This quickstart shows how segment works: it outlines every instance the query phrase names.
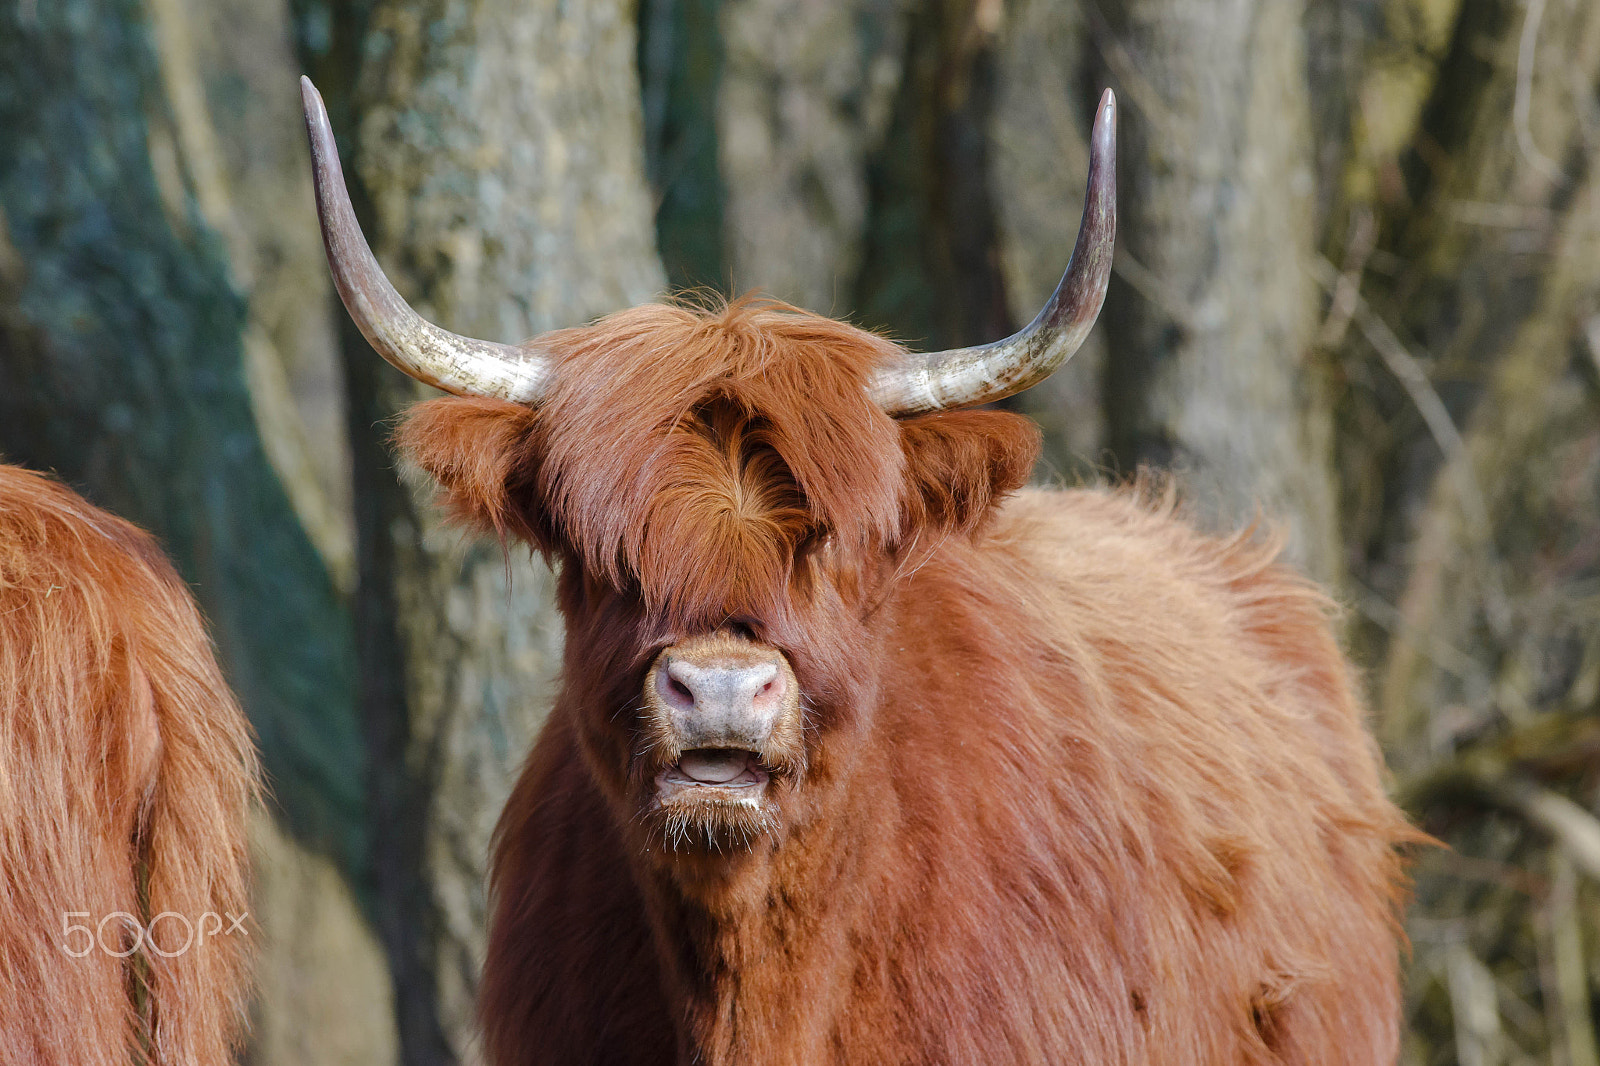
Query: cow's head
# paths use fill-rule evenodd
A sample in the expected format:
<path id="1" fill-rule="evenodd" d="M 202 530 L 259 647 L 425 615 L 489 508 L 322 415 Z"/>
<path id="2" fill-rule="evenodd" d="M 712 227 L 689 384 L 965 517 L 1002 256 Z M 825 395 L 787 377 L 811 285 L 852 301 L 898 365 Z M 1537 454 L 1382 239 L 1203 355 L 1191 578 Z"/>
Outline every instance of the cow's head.
<path id="1" fill-rule="evenodd" d="M 962 410 L 1014 394 L 1042 380 L 1067 360 L 1088 332 L 1106 293 L 1115 228 L 1114 101 L 1107 91 L 1095 120 L 1085 213 L 1071 263 L 1048 304 L 1024 331 L 990 345 L 915 355 L 882 337 L 780 304 L 746 299 L 711 310 L 652 304 L 513 346 L 459 337 L 421 319 L 387 282 L 355 223 L 321 97 L 303 84 L 323 231 L 333 275 L 346 307 L 373 347 L 399 370 L 457 396 L 414 408 L 400 437 L 407 451 L 438 480 L 450 509 L 470 524 L 528 542 L 559 563 L 568 644 L 565 694 L 591 771 L 626 823 L 642 826 L 672 850 L 738 847 L 804 816 L 805 794 L 847 780 L 866 728 L 882 634 L 872 628 L 874 612 L 936 544 L 977 528 L 998 498 L 1025 482 L 1037 452 L 1037 431 L 1028 420 L 1004 412 Z"/>

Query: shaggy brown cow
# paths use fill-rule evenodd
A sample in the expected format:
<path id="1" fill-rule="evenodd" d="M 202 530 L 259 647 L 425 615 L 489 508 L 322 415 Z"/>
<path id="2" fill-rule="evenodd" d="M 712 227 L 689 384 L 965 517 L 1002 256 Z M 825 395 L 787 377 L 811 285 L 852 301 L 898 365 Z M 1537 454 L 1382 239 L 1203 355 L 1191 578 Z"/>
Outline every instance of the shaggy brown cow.
<path id="1" fill-rule="evenodd" d="M 470 398 L 431 401 L 412 411 L 401 440 L 467 524 L 530 543 L 558 564 L 567 638 L 564 688 L 499 824 L 481 1015 L 493 1064 L 766 1063 L 1376 1064 L 1393 1061 L 1397 1045 L 1398 843 L 1411 834 L 1380 786 L 1379 763 L 1322 594 L 1276 562 L 1276 546 L 1248 536 L 1210 539 L 1139 491 L 1020 492 L 1037 454 L 1038 430 L 1012 413 L 958 409 L 1025 389 L 1061 363 L 1086 333 L 1104 295 L 1114 229 L 1113 100 L 1098 109 L 1084 227 L 1061 288 L 1029 329 L 995 345 L 915 357 L 876 335 L 779 305 L 744 300 L 712 311 L 648 305 L 514 348 L 454 336 L 416 317 L 383 278 L 350 213 L 325 113 L 308 82 L 305 92 L 329 262 L 347 306 L 377 350 L 410 374 Z"/>
<path id="2" fill-rule="evenodd" d="M 247 912 L 245 818 L 256 791 L 255 759 L 248 726 L 223 681 L 201 619 L 183 583 L 147 535 L 46 478 L 0 465 L 0 1061 L 9 1066 L 127 1066 L 135 1061 L 174 1066 L 221 1066 L 231 1060 L 244 1015 L 246 936 L 230 926 Z"/>

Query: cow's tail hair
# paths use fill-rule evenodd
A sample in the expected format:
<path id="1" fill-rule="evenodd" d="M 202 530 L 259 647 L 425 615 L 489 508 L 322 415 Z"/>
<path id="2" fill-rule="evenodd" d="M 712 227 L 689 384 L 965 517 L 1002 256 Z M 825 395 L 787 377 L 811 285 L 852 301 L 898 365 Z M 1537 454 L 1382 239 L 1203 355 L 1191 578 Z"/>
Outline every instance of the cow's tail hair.
<path id="1" fill-rule="evenodd" d="M 180 632 L 143 650 L 141 665 L 150 681 L 160 729 L 160 754 L 141 816 L 138 836 L 147 934 L 136 975 L 148 1000 L 141 1011 L 150 1060 L 160 1065 L 230 1063 L 245 1027 L 254 924 L 249 914 L 247 820 L 259 800 L 258 769 L 251 731 L 218 668 L 198 612 L 180 586 L 161 612 Z"/>

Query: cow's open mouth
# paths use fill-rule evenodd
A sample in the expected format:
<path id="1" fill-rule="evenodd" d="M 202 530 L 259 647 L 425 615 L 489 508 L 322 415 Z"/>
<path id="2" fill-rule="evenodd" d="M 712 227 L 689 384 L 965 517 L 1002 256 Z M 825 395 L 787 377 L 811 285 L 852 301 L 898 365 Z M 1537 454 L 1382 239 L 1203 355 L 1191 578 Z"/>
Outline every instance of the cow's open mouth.
<path id="1" fill-rule="evenodd" d="M 656 779 L 658 796 L 664 804 L 676 798 L 748 800 L 759 796 L 770 776 L 755 752 L 740 749 L 702 748 L 683 752 L 678 762 L 661 772 Z"/>

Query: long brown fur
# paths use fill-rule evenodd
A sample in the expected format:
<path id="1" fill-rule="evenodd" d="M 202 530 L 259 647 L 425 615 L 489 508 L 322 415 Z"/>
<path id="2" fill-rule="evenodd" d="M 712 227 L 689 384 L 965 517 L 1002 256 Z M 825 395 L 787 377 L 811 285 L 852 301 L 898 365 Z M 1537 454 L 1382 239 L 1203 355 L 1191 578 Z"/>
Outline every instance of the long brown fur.
<path id="1" fill-rule="evenodd" d="M 527 540 L 559 562 L 567 638 L 564 688 L 501 819 L 493 869 L 494 907 L 479 1011 L 492 1064 L 765 1063 L 1383 1064 L 1397 1056 L 1400 844 L 1416 838 L 1380 787 L 1380 763 L 1323 594 L 1276 562 L 1277 545 L 1246 535 L 1220 541 L 1192 530 L 1164 498 L 1140 491 L 1020 492 L 1037 452 L 1037 430 L 1015 415 L 972 410 L 894 421 L 867 401 L 868 374 L 901 354 L 881 338 L 788 308 L 746 300 L 721 309 L 644 306 L 544 340 L 558 355 L 554 396 L 537 412 L 493 401 L 439 400 L 416 407 L 402 433 L 403 447 L 441 482 L 447 504 L 469 524 Z M 663 846 L 628 769 L 648 746 L 637 704 L 641 678 L 660 647 L 732 623 L 785 653 L 805 699 L 805 774 L 773 780 L 776 816 L 749 846 L 729 851 Z"/>
<path id="2" fill-rule="evenodd" d="M 0 1061 L 10 1066 L 217 1066 L 232 1061 L 243 1018 L 249 924 L 222 936 L 232 918 L 247 914 L 245 815 L 256 794 L 255 758 L 249 727 L 223 681 L 198 612 L 180 578 L 146 535 L 41 476 L 0 465 Z M 136 951 L 137 935 L 119 911 L 146 927 L 165 911 L 198 925 L 207 913 L 219 916 L 220 925 L 184 951 L 185 925 L 173 917 L 161 918 Z M 85 925 L 96 933 L 92 948 L 86 933 L 66 933 L 66 925 Z"/>

